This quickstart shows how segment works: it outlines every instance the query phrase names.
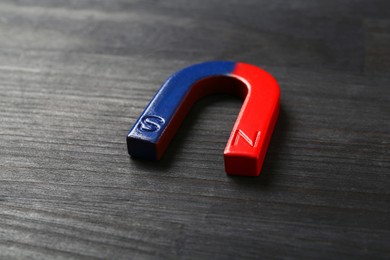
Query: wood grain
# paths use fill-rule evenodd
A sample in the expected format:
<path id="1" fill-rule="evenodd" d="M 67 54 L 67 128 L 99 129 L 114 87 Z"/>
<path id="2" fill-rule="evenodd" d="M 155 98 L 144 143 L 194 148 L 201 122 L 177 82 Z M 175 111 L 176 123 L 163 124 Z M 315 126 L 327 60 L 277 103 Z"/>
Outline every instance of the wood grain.
<path id="1" fill-rule="evenodd" d="M 241 259 L 245 258 L 388 259 L 390 252 L 390 99 L 390 5 L 388 1 L 318 1 L 254 1 L 194 1 L 86 0 L 80 1 L 2 0 L 0 7 L 0 259 Z M 226 177 L 223 167 L 223 150 L 241 105 L 240 99 L 223 95 L 207 97 L 198 103 L 189 114 L 163 159 L 153 163 L 130 159 L 127 153 L 125 138 L 128 130 L 164 80 L 177 69 L 206 60 L 233 60 L 249 62 L 264 68 L 276 77 L 280 85 L 282 108 L 260 178 Z"/>

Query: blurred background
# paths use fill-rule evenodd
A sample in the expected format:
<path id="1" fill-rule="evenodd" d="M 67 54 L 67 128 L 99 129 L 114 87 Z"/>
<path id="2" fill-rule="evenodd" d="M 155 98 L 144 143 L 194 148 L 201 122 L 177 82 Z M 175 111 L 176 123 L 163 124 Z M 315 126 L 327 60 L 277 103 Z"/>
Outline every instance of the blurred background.
<path id="1" fill-rule="evenodd" d="M 309 0 L 246 0 L 152 1 L 130 0 L 0 0 L 0 259 L 184 259 L 303 258 L 387 259 L 390 253 L 390 153 L 390 2 L 385 0 L 364 1 L 360 0 L 331 1 Z M 210 60 L 230 60 L 251 63 L 268 71 L 278 80 L 281 91 L 281 111 L 260 176 L 255 178 L 229 177 L 224 173 L 223 151 L 242 103 L 238 98 L 222 95 L 204 98 L 192 109 L 161 162 L 147 162 L 130 159 L 126 149 L 126 134 L 160 86 L 170 74 L 189 65 Z"/>

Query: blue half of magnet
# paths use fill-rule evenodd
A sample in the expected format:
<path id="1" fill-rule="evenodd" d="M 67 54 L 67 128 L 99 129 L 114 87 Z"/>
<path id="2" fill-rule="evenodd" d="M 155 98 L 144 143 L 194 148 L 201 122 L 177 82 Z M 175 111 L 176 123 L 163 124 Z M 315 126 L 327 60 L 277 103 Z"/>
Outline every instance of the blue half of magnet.
<path id="1" fill-rule="evenodd" d="M 195 82 L 197 82 L 205 78 L 224 75 L 228 76 L 234 71 L 236 63 L 227 61 L 216 61 L 212 62 L 207 62 L 191 66 L 177 72 L 170 76 L 167 80 L 161 87 L 152 100 L 130 130 L 127 137 L 128 153 L 134 157 L 146 159 L 159 159 L 161 152 L 158 152 L 157 144 L 175 115 L 182 102 L 191 89 Z"/>

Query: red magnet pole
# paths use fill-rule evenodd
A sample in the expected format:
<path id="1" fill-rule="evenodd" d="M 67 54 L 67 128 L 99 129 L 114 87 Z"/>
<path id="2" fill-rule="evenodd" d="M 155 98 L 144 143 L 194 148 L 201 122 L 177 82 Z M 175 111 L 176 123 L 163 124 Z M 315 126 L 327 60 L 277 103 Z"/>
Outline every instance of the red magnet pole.
<path id="1" fill-rule="evenodd" d="M 215 93 L 232 93 L 243 98 L 244 102 L 237 119 L 224 152 L 225 168 L 228 175 L 259 176 L 266 152 L 279 112 L 279 103 L 280 91 L 276 80 L 267 72 L 255 66 L 244 63 L 218 61 L 198 64 L 188 67 L 173 74 L 162 86 L 129 132 L 127 138 L 128 151 L 131 156 L 146 159 L 156 160 L 160 159 L 179 126 L 194 103 L 203 96 Z"/>

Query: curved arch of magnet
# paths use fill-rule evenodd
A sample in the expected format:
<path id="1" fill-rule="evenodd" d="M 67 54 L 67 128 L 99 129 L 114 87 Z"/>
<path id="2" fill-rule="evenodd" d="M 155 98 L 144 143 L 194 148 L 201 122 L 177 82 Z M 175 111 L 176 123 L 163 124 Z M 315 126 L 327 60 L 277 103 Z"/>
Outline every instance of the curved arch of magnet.
<path id="1" fill-rule="evenodd" d="M 279 103 L 280 91 L 276 80 L 267 72 L 253 65 L 226 61 L 216 61 L 197 64 L 183 69 L 171 75 L 161 87 L 129 132 L 127 138 L 128 151 L 131 156 L 144 159 L 157 160 L 161 158 L 177 130 L 194 103 L 201 97 L 215 93 L 229 93 L 237 95 L 245 99 L 224 151 L 225 171 L 230 175 L 259 176 L 267 148 L 279 113 Z"/>

